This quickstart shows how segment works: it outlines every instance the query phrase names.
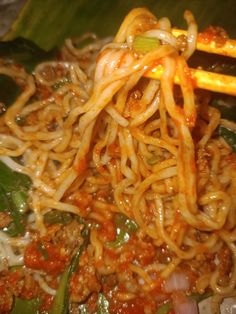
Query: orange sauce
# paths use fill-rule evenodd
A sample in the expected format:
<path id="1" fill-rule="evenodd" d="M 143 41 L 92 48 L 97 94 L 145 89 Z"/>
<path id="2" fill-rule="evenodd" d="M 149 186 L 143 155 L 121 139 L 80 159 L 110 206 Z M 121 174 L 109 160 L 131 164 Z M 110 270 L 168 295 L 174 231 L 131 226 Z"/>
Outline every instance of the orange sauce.
<path id="1" fill-rule="evenodd" d="M 80 176 L 84 174 L 84 173 L 87 169 L 88 165 L 87 166 L 87 161 L 86 157 L 83 157 L 80 161 L 78 165 L 77 166 L 77 172 L 78 176 Z"/>
<path id="2" fill-rule="evenodd" d="M 60 273 L 64 270 L 66 262 L 67 262 L 68 258 L 66 255 L 62 254 L 60 246 L 56 245 L 58 246 L 48 243 L 44 243 L 45 253 L 48 255 L 46 256 L 45 257 L 39 248 L 39 245 L 42 245 L 38 242 L 31 242 L 27 247 L 25 251 L 24 260 L 24 264 L 28 267 L 34 269 L 40 270 L 44 270 L 47 273 L 52 275 L 56 275 Z"/>

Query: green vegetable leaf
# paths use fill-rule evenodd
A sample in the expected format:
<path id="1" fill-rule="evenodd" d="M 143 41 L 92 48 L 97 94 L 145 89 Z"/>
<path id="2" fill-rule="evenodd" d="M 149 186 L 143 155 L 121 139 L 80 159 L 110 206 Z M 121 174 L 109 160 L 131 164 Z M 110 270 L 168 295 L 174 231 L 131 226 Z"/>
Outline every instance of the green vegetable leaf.
<path id="1" fill-rule="evenodd" d="M 38 243 L 37 246 L 38 249 L 42 255 L 44 259 L 44 260 L 48 260 L 49 256 L 48 252 L 43 243 Z"/>
<path id="2" fill-rule="evenodd" d="M 17 64 L 23 65 L 28 72 L 32 72 L 37 64 L 43 61 L 52 59 L 55 54 L 54 50 L 49 51 L 45 51 L 37 46 L 36 44 L 31 41 L 27 39 L 22 38 L 18 38 L 11 41 L 0 42 L 0 56 L 12 61 Z"/>
<path id="3" fill-rule="evenodd" d="M 68 267 L 61 276 L 58 289 L 54 300 L 52 309 L 50 313 L 51 314 L 67 314 L 68 310 L 68 305 L 67 296 L 69 288 L 68 289 L 69 275 L 69 267 Z"/>
<path id="4" fill-rule="evenodd" d="M 19 95 L 21 91 L 20 87 L 17 84 L 10 76 L 4 74 L 0 74 L 0 87 L 1 85 L 0 92 L 0 115 L 4 113 L 10 105 L 14 104 L 13 103 Z M 1 41 L 0 43 L 1 45 Z"/>
<path id="5" fill-rule="evenodd" d="M 11 314 L 35 314 L 39 313 L 39 307 L 41 303 L 42 302 L 38 299 L 25 300 L 16 297 L 15 300 L 13 309 L 11 312 Z"/>
<path id="6" fill-rule="evenodd" d="M 135 222 L 124 215 L 122 214 L 116 214 L 115 217 L 115 223 L 117 232 L 115 240 L 107 243 L 107 246 L 111 248 L 117 248 L 121 246 L 128 241 L 130 237 L 133 233 L 137 231 L 138 227 L 138 226 Z"/>
<path id="7" fill-rule="evenodd" d="M 14 203 L 19 212 L 19 213 L 24 214 L 26 211 L 28 206 L 27 203 L 27 193 L 24 191 L 12 191 L 11 195 L 13 203 Z"/>
<path id="8" fill-rule="evenodd" d="M 228 128 L 221 126 L 219 128 L 219 134 L 227 143 L 232 149 L 235 153 L 236 151 L 236 132 Z"/>
<path id="9" fill-rule="evenodd" d="M 109 302 L 104 295 L 105 294 L 99 293 L 98 298 L 98 307 L 97 314 L 109 314 Z"/>
<path id="10" fill-rule="evenodd" d="M 0 162 L 0 183 L 6 192 L 11 192 L 15 191 L 22 190 L 24 191 L 29 189 L 31 185 L 31 181 L 29 177 L 27 175 L 16 172 L 12 170 L 1 161 Z"/>
<path id="11" fill-rule="evenodd" d="M 82 234 L 84 241 L 82 245 L 79 248 L 76 254 L 75 254 L 69 267 L 66 268 L 60 279 L 59 286 L 54 300 L 52 309 L 50 313 L 51 314 L 66 314 L 68 313 L 69 305 L 69 285 L 70 279 L 72 275 L 77 269 L 81 255 L 86 248 L 88 244 L 89 240 L 89 230 L 87 226 L 85 226 L 82 232 Z"/>
<path id="12" fill-rule="evenodd" d="M 50 225 L 55 224 L 61 224 L 65 225 L 71 222 L 72 220 L 73 219 L 71 214 L 69 213 L 53 210 L 54 211 L 47 212 L 44 216 L 44 222 Z"/>
<path id="13" fill-rule="evenodd" d="M 6 193 L 0 184 L 0 212 L 6 212 L 10 211 L 10 206 Z"/>
<path id="14" fill-rule="evenodd" d="M 0 160 L 0 211 L 6 212 L 11 215 L 12 221 L 7 227 L 2 230 L 12 236 L 23 234 L 25 229 L 24 224 L 24 216 L 27 209 L 27 199 L 28 197 L 27 192 L 31 184 L 31 180 L 28 176 L 13 171 L 8 167 Z"/>
<path id="15" fill-rule="evenodd" d="M 168 302 L 164 304 L 159 307 L 156 313 L 157 314 L 168 314 L 168 313 L 172 308 L 172 303 L 170 302 Z"/>
<path id="16" fill-rule="evenodd" d="M 212 293 L 211 292 L 207 292 L 202 294 L 196 293 L 191 294 L 190 298 L 191 298 L 197 301 L 197 303 L 198 303 L 211 296 L 212 296 Z"/>
<path id="17" fill-rule="evenodd" d="M 153 154 L 153 156 L 147 159 L 147 163 L 150 165 L 154 165 L 163 160 L 163 157 L 162 156 Z"/>

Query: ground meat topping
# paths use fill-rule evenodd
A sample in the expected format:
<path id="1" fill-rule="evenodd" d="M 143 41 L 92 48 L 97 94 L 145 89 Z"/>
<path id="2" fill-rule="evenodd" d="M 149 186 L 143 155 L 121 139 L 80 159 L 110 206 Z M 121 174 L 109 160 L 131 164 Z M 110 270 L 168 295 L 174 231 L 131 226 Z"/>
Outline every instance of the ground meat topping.
<path id="1" fill-rule="evenodd" d="M 94 262 L 87 252 L 84 252 L 81 258 L 77 272 L 72 275 L 72 278 L 70 284 L 70 298 L 72 302 L 81 302 L 85 300 L 94 292 L 99 292 L 101 288 L 101 286 L 97 277 L 95 269 Z"/>
<path id="2" fill-rule="evenodd" d="M 6 227 L 12 222 L 12 218 L 11 218 L 10 214 L 4 212 L 0 212 L 0 227 L 1 229 Z"/>

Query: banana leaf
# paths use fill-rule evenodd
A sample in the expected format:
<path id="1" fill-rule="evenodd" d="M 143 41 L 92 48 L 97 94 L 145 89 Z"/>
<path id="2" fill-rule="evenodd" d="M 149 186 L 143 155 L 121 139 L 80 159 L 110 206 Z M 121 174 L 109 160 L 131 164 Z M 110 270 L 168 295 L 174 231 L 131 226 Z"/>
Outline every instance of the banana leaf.
<path id="1" fill-rule="evenodd" d="M 100 36 L 106 36 L 115 34 L 121 22 L 130 9 L 139 6 L 146 6 L 159 17 L 168 16 L 174 25 L 182 28 L 187 27 L 182 15 L 184 10 L 188 9 L 192 11 L 201 29 L 203 29 L 210 24 L 224 27 L 231 37 L 236 37 L 236 21 L 235 23 L 236 9 L 235 0 L 226 0 L 222 1 L 208 0 L 204 1 L 194 0 L 181 0 L 177 1 L 169 0 L 102 0 L 77 0 L 73 1 L 63 0 L 25 0 L 23 7 L 21 8 L 18 16 L 7 33 L 3 36 L 3 40 L 11 40 L 18 37 L 23 37 L 33 41 L 42 49 L 49 50 L 62 43 L 65 38 L 71 36 L 77 36 L 89 31 L 95 32 Z"/>

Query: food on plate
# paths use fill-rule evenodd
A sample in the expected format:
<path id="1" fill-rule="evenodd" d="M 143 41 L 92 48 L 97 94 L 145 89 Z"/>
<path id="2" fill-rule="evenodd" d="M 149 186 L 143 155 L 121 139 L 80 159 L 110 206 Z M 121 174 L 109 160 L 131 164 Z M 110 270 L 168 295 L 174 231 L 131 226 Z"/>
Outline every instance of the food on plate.
<path id="1" fill-rule="evenodd" d="M 0 68 L 1 91 L 0 148 L 0 313 L 22 313 L 27 310 L 33 313 L 157 313 L 198 314 L 198 302 L 211 295 L 218 296 L 218 305 L 224 297 L 235 296 L 236 276 L 236 125 L 231 119 L 222 119 L 220 111 L 212 105 L 213 93 L 196 88 L 188 63 L 196 48 L 197 40 L 197 25 L 192 14 L 188 11 L 183 15 L 189 27 L 185 35 L 173 36 L 170 21 L 166 18 L 158 19 L 145 8 L 136 8 L 128 14 L 114 38 L 99 39 L 93 34 L 88 33 L 78 39 L 67 39 L 60 51 L 52 55 L 46 53 L 40 63 L 32 68 L 33 58 L 27 66 L 21 54 L 2 57 Z M 210 28 L 204 34 L 220 47 L 227 41 L 227 34 L 219 28 Z M 159 80 L 146 77 L 147 72 L 160 65 L 164 70 Z M 27 47 L 27 43 L 19 39 L 14 45 Z M 180 85 L 173 84 L 176 74 Z M 27 54 L 35 49 L 30 47 Z"/>

